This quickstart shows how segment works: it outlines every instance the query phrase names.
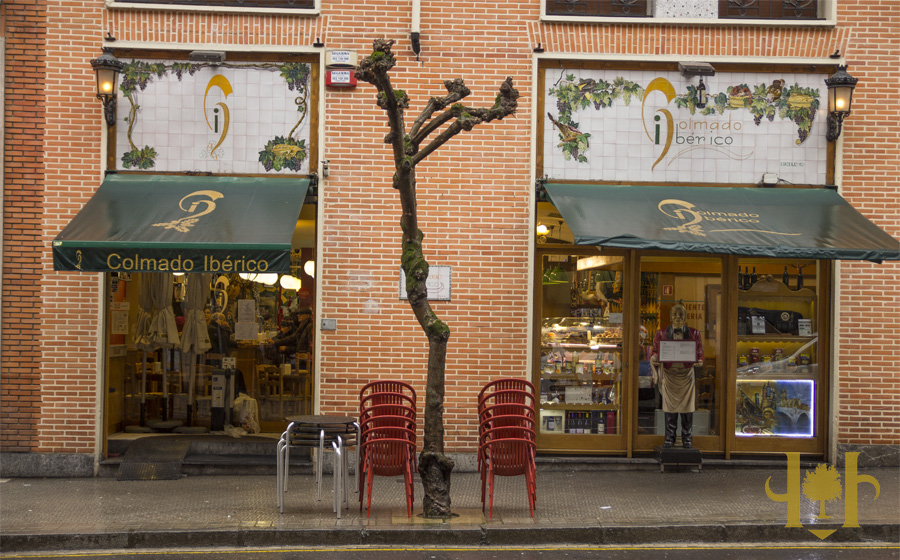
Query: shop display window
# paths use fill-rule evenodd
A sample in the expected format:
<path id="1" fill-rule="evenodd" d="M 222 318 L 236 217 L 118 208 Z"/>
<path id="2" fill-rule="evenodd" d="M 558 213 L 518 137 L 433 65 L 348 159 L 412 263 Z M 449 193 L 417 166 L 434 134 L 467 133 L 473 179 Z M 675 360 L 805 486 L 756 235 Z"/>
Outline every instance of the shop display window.
<path id="1" fill-rule="evenodd" d="M 623 258 L 559 254 L 547 254 L 542 257 L 543 266 L 541 279 L 542 303 L 540 357 L 540 433 L 545 434 L 610 435 L 621 434 L 622 386 L 623 364 L 622 358 L 623 322 Z"/>
<path id="2" fill-rule="evenodd" d="M 185 425 L 210 427 L 217 383 L 216 375 L 223 375 L 227 401 L 232 402 L 243 394 L 256 401 L 260 426 L 255 428 L 264 431 L 266 422 L 282 427 L 286 416 L 312 412 L 314 317 L 312 307 L 312 277 L 300 272 L 283 281 L 279 275 L 246 275 L 110 274 L 107 340 L 107 430 L 112 433 L 157 420 L 182 421 Z M 189 303 L 191 289 L 202 303 Z M 239 425 L 239 419 L 226 418 L 225 424 Z M 191 306 L 199 316 L 191 323 Z M 198 282 L 205 283 L 201 288 L 192 284 Z"/>
<path id="3" fill-rule="evenodd" d="M 818 377 L 818 335 L 817 295 L 820 261 L 810 260 L 743 259 L 739 260 L 737 324 L 737 375 L 735 435 L 742 437 L 776 436 L 815 437 L 815 401 Z"/>

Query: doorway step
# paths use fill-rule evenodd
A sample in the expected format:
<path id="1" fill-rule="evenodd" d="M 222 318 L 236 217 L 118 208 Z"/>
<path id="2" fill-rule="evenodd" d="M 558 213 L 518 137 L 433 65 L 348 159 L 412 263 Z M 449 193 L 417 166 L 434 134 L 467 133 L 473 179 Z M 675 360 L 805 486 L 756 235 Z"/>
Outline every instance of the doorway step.
<path id="1" fill-rule="evenodd" d="M 276 475 L 276 450 L 279 434 L 267 434 L 249 435 L 237 438 L 221 434 L 208 434 L 188 435 L 162 433 L 158 434 L 115 434 L 108 439 L 108 457 L 101 462 L 99 476 L 116 477 L 122 480 L 149 480 L 176 479 L 182 476 L 215 475 Z M 300 457 L 291 456 L 291 474 L 312 474 L 312 461 L 304 454 Z"/>

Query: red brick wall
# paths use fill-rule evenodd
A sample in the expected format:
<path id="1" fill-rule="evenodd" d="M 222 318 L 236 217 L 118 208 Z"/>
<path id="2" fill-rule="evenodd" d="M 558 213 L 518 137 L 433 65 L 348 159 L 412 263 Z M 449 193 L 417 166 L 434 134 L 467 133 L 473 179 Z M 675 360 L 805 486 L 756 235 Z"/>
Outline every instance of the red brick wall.
<path id="1" fill-rule="evenodd" d="M 42 0 L 11 0 L 0 4 L 6 44 L 4 170 L 2 328 L 2 381 L 0 385 L 0 424 L 2 428 L 0 447 L 3 451 L 27 451 L 36 448 L 38 425 L 41 412 L 40 373 L 42 343 L 40 339 L 41 273 L 40 257 L 43 241 L 41 233 L 44 173 L 43 150 L 45 135 L 46 2 Z"/>
<path id="2" fill-rule="evenodd" d="M 419 206 L 426 256 L 432 265 L 452 265 L 453 301 L 433 303 L 438 314 L 452 329 L 447 368 L 446 426 L 448 451 L 471 451 L 475 440 L 473 400 L 485 380 L 502 375 L 527 376 L 531 188 L 532 50 L 539 41 L 548 53 L 639 57 L 659 55 L 781 59 L 824 58 L 840 47 L 860 82 L 843 138 L 843 194 L 870 219 L 900 238 L 900 208 L 894 187 L 900 168 L 891 94 L 898 81 L 896 29 L 871 29 L 888 8 L 874 0 L 840 0 L 841 26 L 833 28 L 706 27 L 538 23 L 539 1 L 522 4 L 467 0 L 451 5 L 422 1 L 422 60 L 416 61 L 409 48 L 409 2 L 326 0 L 320 17 L 166 13 L 136 10 L 104 11 L 102 2 L 67 0 L 3 0 L 7 37 L 6 190 L 4 231 L 2 449 L 89 452 L 101 423 L 96 418 L 102 294 L 98 275 L 53 273 L 48 244 L 98 186 L 103 168 L 100 103 L 93 97 L 89 60 L 100 53 L 101 38 L 108 30 L 121 42 L 146 42 L 190 50 L 211 44 L 229 48 L 257 45 L 308 47 L 319 36 L 331 48 L 355 49 L 364 57 L 376 36 L 397 39 L 394 84 L 411 95 L 410 124 L 429 96 L 443 94 L 442 80 L 462 77 L 473 91 L 466 104 L 491 105 L 500 81 L 511 75 L 521 95 L 518 115 L 460 135 L 417 167 Z M 374 88 L 365 84 L 325 92 L 324 158 L 330 161 L 330 177 L 319 186 L 324 213 L 319 317 L 337 319 L 338 331 L 321 332 L 320 411 L 353 413 L 359 386 L 375 377 L 400 377 L 423 391 L 427 343 L 406 302 L 398 299 L 399 203 L 391 185 L 392 163 L 383 139 L 387 129 L 384 114 L 374 105 Z M 841 268 L 838 434 L 839 443 L 899 443 L 897 327 L 900 323 L 896 264 L 844 263 Z M 25 103 L 21 75 L 27 67 L 38 69 L 39 103 Z"/>

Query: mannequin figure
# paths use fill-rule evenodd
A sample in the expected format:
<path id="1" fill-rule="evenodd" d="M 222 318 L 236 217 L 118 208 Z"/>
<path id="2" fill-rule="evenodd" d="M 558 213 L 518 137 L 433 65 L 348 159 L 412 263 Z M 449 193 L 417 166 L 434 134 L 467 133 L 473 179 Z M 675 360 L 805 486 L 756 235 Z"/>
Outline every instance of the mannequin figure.
<path id="1" fill-rule="evenodd" d="M 655 334 L 650 360 L 658 371 L 660 392 L 662 396 L 662 407 L 665 417 L 665 437 L 663 447 L 670 448 L 674 445 L 679 415 L 681 419 L 681 431 L 683 448 L 692 448 L 692 423 L 695 406 L 695 368 L 702 367 L 704 358 L 702 339 L 699 331 L 686 325 L 686 310 L 680 302 L 670 310 L 671 323 L 667 328 L 661 329 Z M 659 362 L 660 341 L 689 340 L 696 342 L 696 362 Z"/>

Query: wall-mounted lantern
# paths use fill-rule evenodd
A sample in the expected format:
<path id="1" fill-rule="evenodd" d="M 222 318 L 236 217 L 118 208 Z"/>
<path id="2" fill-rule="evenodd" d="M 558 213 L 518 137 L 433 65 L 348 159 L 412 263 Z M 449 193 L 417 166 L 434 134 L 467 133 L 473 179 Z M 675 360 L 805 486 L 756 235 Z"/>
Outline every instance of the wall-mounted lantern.
<path id="1" fill-rule="evenodd" d="M 825 80 L 828 90 L 828 110 L 826 139 L 830 142 L 836 141 L 841 133 L 843 120 L 851 111 L 852 95 L 858 79 L 846 72 L 847 65 L 838 66 L 835 73 Z"/>
<path id="2" fill-rule="evenodd" d="M 101 56 L 91 61 L 91 65 L 96 75 L 96 96 L 103 103 L 105 119 L 108 126 L 113 126 L 116 122 L 116 116 L 118 77 L 125 64 L 116 58 L 108 48 L 104 48 Z"/>

